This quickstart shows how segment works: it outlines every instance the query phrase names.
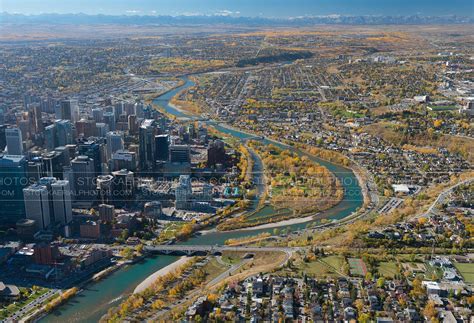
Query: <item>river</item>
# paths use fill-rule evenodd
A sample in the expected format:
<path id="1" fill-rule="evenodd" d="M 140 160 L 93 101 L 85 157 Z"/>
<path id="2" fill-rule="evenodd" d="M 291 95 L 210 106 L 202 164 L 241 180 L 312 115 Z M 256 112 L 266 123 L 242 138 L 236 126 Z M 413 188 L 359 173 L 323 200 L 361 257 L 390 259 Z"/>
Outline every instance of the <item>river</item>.
<path id="1" fill-rule="evenodd" d="M 98 321 L 110 308 L 118 305 L 124 297 L 131 293 L 138 284 L 154 272 L 177 260 L 179 257 L 161 255 L 155 258 L 149 258 L 139 263 L 121 269 L 97 283 L 91 284 L 70 301 L 42 319 L 41 322 L 89 322 Z M 344 198 L 339 204 L 332 208 L 319 214 L 319 218 L 324 218 L 337 220 L 347 217 L 359 208 L 363 202 L 363 196 L 355 175 L 351 170 L 311 156 L 309 157 L 327 168 L 338 177 L 344 187 Z M 264 232 L 272 232 L 273 228 L 256 230 L 225 232 L 212 232 L 194 237 L 182 244 L 222 244 L 228 239 L 249 236 Z M 184 77 L 184 84 L 156 98 L 154 102 L 167 112 L 179 118 L 192 118 L 170 105 L 170 100 L 179 92 L 195 84 L 190 80 Z M 258 138 L 253 135 L 245 133 L 218 123 L 214 121 L 202 121 L 224 133 L 240 139 Z M 291 225 L 283 228 L 293 231 L 305 228 L 311 221 L 310 222 Z M 280 144 L 267 139 L 260 139 L 269 144 L 276 144 L 284 148 L 292 150 L 300 154 L 304 153 L 286 145 Z M 255 170 L 261 169 L 261 165 L 257 163 Z"/>

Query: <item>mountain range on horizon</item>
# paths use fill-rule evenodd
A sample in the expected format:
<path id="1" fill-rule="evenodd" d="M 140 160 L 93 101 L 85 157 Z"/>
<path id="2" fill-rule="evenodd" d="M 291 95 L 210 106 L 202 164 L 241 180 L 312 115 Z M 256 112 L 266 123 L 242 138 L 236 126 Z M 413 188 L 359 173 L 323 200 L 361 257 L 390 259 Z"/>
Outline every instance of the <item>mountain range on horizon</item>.
<path id="1" fill-rule="evenodd" d="M 232 16 L 228 15 L 179 15 L 175 16 L 167 15 L 106 15 L 100 14 L 92 15 L 81 13 L 60 14 L 54 13 L 46 13 L 33 15 L 15 14 L 4 12 L 0 14 L 0 23 L 7 24 L 114 24 L 151 25 L 155 24 L 162 25 L 188 25 L 211 24 L 257 25 L 280 26 L 305 26 L 317 24 L 380 25 L 386 24 L 390 25 L 401 24 L 399 25 L 422 24 L 470 24 L 474 23 L 474 18 L 467 16 L 452 15 L 440 16 L 408 15 L 337 15 L 305 16 L 282 18 Z"/>
<path id="2" fill-rule="evenodd" d="M 334 14 L 358 16 L 372 15 L 395 16 L 404 16 L 419 15 L 428 16 L 465 15 L 474 18 L 474 3 L 470 0 L 332 0 L 180 0 L 63 0 L 1 0 L 0 11 L 12 13 L 29 14 L 54 13 L 64 14 L 71 13 L 75 14 L 82 13 L 93 15 L 101 14 L 105 15 L 176 16 L 196 16 L 221 15 L 239 17 L 285 18 L 307 16 L 325 16 Z"/>

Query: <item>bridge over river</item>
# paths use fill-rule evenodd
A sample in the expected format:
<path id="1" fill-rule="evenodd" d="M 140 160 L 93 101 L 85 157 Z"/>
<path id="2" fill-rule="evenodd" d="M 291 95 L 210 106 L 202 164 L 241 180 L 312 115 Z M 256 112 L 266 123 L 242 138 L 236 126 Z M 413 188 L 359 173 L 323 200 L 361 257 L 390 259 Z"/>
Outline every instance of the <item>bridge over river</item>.
<path id="1" fill-rule="evenodd" d="M 152 253 L 159 253 L 163 255 L 159 257 L 150 257 L 132 266 L 127 266 L 96 283 L 92 286 L 86 288 L 80 293 L 80 297 L 74 297 L 74 301 L 68 303 L 43 318 L 41 322 L 52 323 L 73 322 L 77 321 L 86 322 L 97 322 L 111 307 L 119 305 L 122 298 L 130 292 L 147 277 L 178 259 L 175 255 L 218 254 L 223 251 L 237 251 L 249 253 L 276 251 L 285 252 L 288 257 L 299 248 L 224 246 L 225 240 L 253 236 L 265 232 L 271 232 L 272 228 L 255 228 L 249 231 L 211 232 L 205 235 L 196 236 L 179 245 L 166 245 L 146 246 L 145 249 Z M 314 159 L 320 164 L 325 167 L 338 177 L 344 188 L 344 198 L 339 204 L 328 210 L 321 212 L 317 217 L 332 220 L 340 220 L 350 217 L 363 203 L 363 198 L 360 186 L 354 173 L 350 170 L 320 159 Z M 193 118 L 170 105 L 170 100 L 179 92 L 195 84 L 187 78 L 183 77 L 184 84 L 166 93 L 155 99 L 154 103 L 161 107 L 168 113 L 178 118 L 182 117 Z M 202 121 L 224 133 L 240 140 L 245 140 L 251 138 L 257 138 L 257 136 L 240 131 L 214 120 L 206 120 Z M 307 224 L 315 221 L 310 221 L 306 223 L 293 224 L 286 227 L 289 233 L 307 229 Z M 260 138 L 265 144 L 276 143 L 267 139 Z M 287 145 L 282 146 L 286 149 L 296 149 Z"/>
<path id="2" fill-rule="evenodd" d="M 210 245 L 155 245 L 153 246 L 145 246 L 144 250 L 148 252 L 169 255 L 186 255 L 188 256 L 200 254 L 219 254 L 225 251 L 252 252 L 281 252 L 290 253 L 298 251 L 301 248 L 279 247 L 263 247 L 241 246 Z"/>

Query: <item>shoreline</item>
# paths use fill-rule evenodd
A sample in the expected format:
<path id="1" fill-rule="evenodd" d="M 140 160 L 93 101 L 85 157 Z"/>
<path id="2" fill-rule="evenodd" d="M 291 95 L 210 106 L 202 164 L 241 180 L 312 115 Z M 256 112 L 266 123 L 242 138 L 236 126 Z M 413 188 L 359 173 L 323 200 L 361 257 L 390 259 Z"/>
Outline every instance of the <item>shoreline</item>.
<path id="1" fill-rule="evenodd" d="M 160 269 L 149 276 L 139 284 L 136 287 L 133 292 L 133 294 L 136 294 L 142 292 L 151 286 L 158 277 L 163 276 L 175 270 L 192 258 L 193 257 L 182 256 L 181 258 L 174 262 Z"/>
<path id="2" fill-rule="evenodd" d="M 237 229 L 235 230 L 219 231 L 217 230 L 213 232 L 216 232 L 227 233 L 245 231 L 249 231 L 256 230 L 273 228 L 298 224 L 304 223 L 312 221 L 317 214 L 313 215 L 312 215 L 305 217 L 297 218 L 271 223 L 263 224 L 256 226 L 249 227 Z M 208 231 L 203 234 L 206 234 L 213 231 L 209 230 Z"/>
<path id="3" fill-rule="evenodd" d="M 134 289 L 133 294 L 141 292 L 152 285 L 157 278 L 175 270 L 192 258 L 184 256 L 172 263 L 158 270 L 147 277 L 139 284 Z M 248 231 L 280 227 L 312 221 L 316 215 L 307 216 L 307 217 L 285 220 L 273 223 L 262 224 L 258 226 L 243 228 L 235 230 L 223 231 L 218 231 L 214 229 L 205 230 L 201 231 L 201 234 L 206 234 L 212 232 L 220 232 L 225 233 L 243 231 Z M 253 137 L 257 137 L 259 136 L 248 132 L 220 122 L 215 120 L 209 120 L 213 123 L 224 128 L 241 132 Z M 105 279 L 116 270 L 124 267 L 121 266 L 128 265 L 125 263 L 110 271 L 106 270 L 101 271 L 102 275 L 99 275 L 100 279 Z M 169 106 L 184 114 L 188 115 L 187 117 L 184 117 L 192 120 L 194 116 L 190 116 L 189 115 L 189 111 L 183 110 L 173 104 L 174 103 L 168 102 Z M 154 103 L 155 99 L 152 100 L 152 105 L 158 109 L 166 112 L 166 108 L 161 106 L 160 104 Z M 174 90 L 174 88 L 159 95 L 157 98 L 166 94 Z M 268 138 L 267 139 L 286 146 L 290 146 Z M 97 280 L 92 280 L 87 283 L 95 284 Z M 354 173 L 356 173 L 353 169 L 350 168 Z M 348 217 L 352 217 L 351 213 Z M 175 117 L 178 119 L 181 117 Z M 129 264 L 135 263 L 133 262 Z"/>
<path id="4" fill-rule="evenodd" d="M 258 134 L 253 133 L 246 130 L 242 130 L 226 123 L 218 120 L 211 119 L 209 120 L 211 123 L 215 123 L 216 125 L 226 129 L 242 133 L 249 136 L 250 138 L 248 139 L 258 139 L 262 137 L 265 139 L 269 139 L 267 137 L 258 135 Z"/>
<path id="5" fill-rule="evenodd" d="M 339 223 L 343 224 L 345 221 L 350 221 L 365 211 L 366 207 L 371 201 L 371 199 L 367 185 L 368 182 L 362 174 L 362 169 L 355 163 L 351 160 L 351 165 L 347 166 L 314 155 L 306 151 L 302 150 L 303 154 L 312 156 L 325 162 L 331 163 L 337 166 L 352 172 L 358 183 L 363 197 L 362 204 L 359 209 L 353 212 L 343 219 L 333 221 L 329 224 L 322 225 L 323 227 Z M 210 233 L 229 233 L 247 231 L 275 228 L 297 224 L 305 223 L 315 220 L 316 214 L 310 216 L 280 221 L 273 223 L 269 223 L 256 226 L 243 228 L 232 230 L 220 231 L 215 228 L 206 230 L 200 231 L 200 235 L 206 235 Z M 216 125 L 229 130 L 241 132 L 252 138 L 257 138 L 262 137 L 272 143 L 289 148 L 295 148 L 288 144 L 269 137 L 263 136 L 243 130 L 219 121 L 210 119 L 210 122 Z M 197 116 L 190 112 L 182 109 L 169 101 L 168 105 L 187 116 L 185 118 L 191 119 L 197 117 Z"/>
<path id="6" fill-rule="evenodd" d="M 310 155 L 316 158 L 326 162 L 331 163 L 348 170 L 352 172 L 356 178 L 359 183 L 363 197 L 363 203 L 362 208 L 367 204 L 371 202 L 371 199 L 367 185 L 367 181 L 363 175 L 362 176 L 363 171 L 359 165 L 349 158 L 351 165 L 347 166 L 316 156 L 306 151 L 299 149 L 305 154 Z M 252 138 L 257 138 L 262 137 L 267 140 L 275 144 L 294 148 L 290 145 L 286 143 L 278 141 L 270 137 L 264 136 L 244 130 L 240 129 L 221 121 L 210 119 L 211 127 L 213 122 L 218 126 L 228 129 L 228 130 L 237 131 L 245 134 Z M 171 99 L 168 105 L 187 116 L 183 118 L 193 119 L 199 116 L 189 111 L 183 109 L 171 102 Z M 253 227 L 252 228 L 260 228 L 265 229 L 267 224 L 264 225 Z M 223 232 L 240 231 L 251 228 L 243 228 L 245 229 L 225 231 L 221 231 Z M 277 227 L 278 222 L 277 221 L 274 226 L 269 227 Z M 291 223 L 294 224 L 302 223 L 303 222 Z M 282 224 L 282 226 L 287 224 Z"/>
<path id="7" fill-rule="evenodd" d="M 168 103 L 168 105 L 179 112 L 183 114 L 185 114 L 185 116 L 177 117 L 178 118 L 185 118 L 190 119 L 199 117 L 199 116 L 192 114 L 189 113 L 189 111 L 184 110 L 176 105 L 177 104 L 172 103 L 171 100 Z M 181 90 L 184 91 L 184 90 L 185 89 Z M 180 90 L 179 94 L 181 92 Z M 165 109 L 164 109 L 165 111 L 167 110 Z"/>
<path id="8" fill-rule="evenodd" d="M 299 218 L 290 219 L 272 223 L 263 224 L 256 226 L 247 227 L 233 230 L 220 231 L 215 228 L 199 231 L 200 235 L 205 235 L 213 233 L 232 233 L 246 231 L 258 230 L 263 229 L 274 228 L 291 225 L 304 223 L 309 222 L 315 220 L 314 218 L 317 214 Z"/>

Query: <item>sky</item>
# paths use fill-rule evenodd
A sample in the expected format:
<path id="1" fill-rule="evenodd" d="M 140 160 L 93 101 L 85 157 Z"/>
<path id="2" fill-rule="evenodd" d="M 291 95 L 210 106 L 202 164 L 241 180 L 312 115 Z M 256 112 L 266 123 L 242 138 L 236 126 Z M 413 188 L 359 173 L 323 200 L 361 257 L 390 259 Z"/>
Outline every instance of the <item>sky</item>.
<path id="1" fill-rule="evenodd" d="M 474 0 L 0 0 L 0 12 L 28 14 L 55 13 L 74 13 L 120 15 L 224 15 L 254 17 L 258 16 L 267 17 L 277 17 L 281 18 L 338 14 L 346 15 L 453 15 L 474 16 Z"/>

